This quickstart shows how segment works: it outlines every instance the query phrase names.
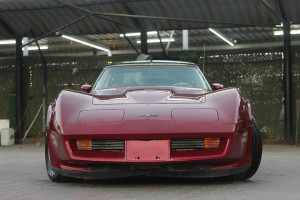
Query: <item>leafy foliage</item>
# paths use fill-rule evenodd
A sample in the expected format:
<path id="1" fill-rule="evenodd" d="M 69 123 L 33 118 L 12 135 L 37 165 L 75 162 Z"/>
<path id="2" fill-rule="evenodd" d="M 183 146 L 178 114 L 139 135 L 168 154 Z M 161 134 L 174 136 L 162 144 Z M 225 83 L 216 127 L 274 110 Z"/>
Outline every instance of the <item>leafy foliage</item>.
<path id="1" fill-rule="evenodd" d="M 263 132 L 263 137 L 267 139 L 280 140 L 283 136 L 283 129 L 279 124 L 279 115 L 282 105 L 282 80 L 283 76 L 282 61 L 282 52 L 278 49 L 254 49 L 245 51 L 236 51 L 210 52 L 206 53 L 205 58 L 202 51 L 186 51 L 171 53 L 179 57 L 179 60 L 187 61 L 197 63 L 210 83 L 220 83 L 227 87 L 235 87 L 239 88 L 243 95 L 250 100 L 253 113 Z M 74 57 L 46 57 L 48 77 L 47 86 L 47 103 L 52 102 L 60 91 L 64 89 L 68 89 L 79 90 L 82 84 L 93 84 L 105 65 L 112 61 L 115 62 L 132 60 L 136 60 L 136 55 L 119 55 L 114 57 L 98 56 Z M 23 64 L 23 81 L 25 109 L 24 124 L 26 130 L 29 126 L 42 103 L 42 65 L 39 57 L 24 57 Z M 0 59 L 0 119 L 11 119 L 11 127 L 16 128 L 16 115 L 15 72 L 14 59 Z M 298 49 L 294 49 L 294 83 L 295 99 L 300 99 L 300 55 Z M 42 113 L 40 113 L 29 134 L 30 137 L 42 137 Z"/>

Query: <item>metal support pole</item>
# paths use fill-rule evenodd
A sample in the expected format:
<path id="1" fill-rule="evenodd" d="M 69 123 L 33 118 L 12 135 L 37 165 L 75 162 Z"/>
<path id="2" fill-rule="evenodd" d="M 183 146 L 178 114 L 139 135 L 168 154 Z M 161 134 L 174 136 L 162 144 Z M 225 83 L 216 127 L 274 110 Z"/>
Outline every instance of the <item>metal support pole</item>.
<path id="1" fill-rule="evenodd" d="M 172 30 L 170 35 L 169 40 L 166 47 L 166 52 L 168 55 L 168 51 L 171 43 L 171 39 L 172 39 L 174 34 L 174 30 Z"/>
<path id="2" fill-rule="evenodd" d="M 16 81 L 16 107 L 17 111 L 16 122 L 16 133 L 15 140 L 16 138 L 16 143 L 19 143 L 21 139 L 22 137 L 23 139 L 23 119 L 22 121 L 23 115 L 23 99 L 22 76 L 22 36 L 17 36 L 16 39 L 16 63 L 15 67 Z"/>
<path id="3" fill-rule="evenodd" d="M 29 55 L 28 49 L 28 45 L 26 45 L 23 49 L 23 55 L 24 57 Z M 24 43 L 28 43 L 28 37 L 24 37 L 23 40 Z"/>
<path id="4" fill-rule="evenodd" d="M 43 99 L 42 97 L 43 111 L 43 117 L 42 132 L 45 137 L 46 137 L 46 126 L 47 108 L 47 63 L 45 58 L 40 48 L 38 41 L 35 36 L 33 31 L 32 29 L 30 30 L 35 42 L 42 60 L 43 67 L 42 76 L 43 83 L 42 84 L 42 93 Z"/>
<path id="5" fill-rule="evenodd" d="M 283 82 L 284 90 L 284 120 L 285 139 L 287 143 L 292 144 L 293 142 L 294 136 L 294 120 L 293 115 L 294 117 L 293 102 L 293 96 L 292 65 L 292 57 L 291 46 L 290 27 L 290 23 L 288 22 L 284 22 L 283 24 L 284 40 L 284 78 Z"/>
<path id="6" fill-rule="evenodd" d="M 296 118 L 296 124 L 295 139 L 295 145 L 299 144 L 298 143 L 298 127 L 299 123 L 300 109 L 300 101 L 297 101 L 296 104 L 296 109 L 297 107 L 296 113 L 297 117 Z"/>
<path id="7" fill-rule="evenodd" d="M 188 50 L 189 49 L 188 44 L 188 30 L 182 30 L 182 40 L 183 42 L 182 43 L 183 47 L 182 45 L 183 49 L 184 50 Z"/>
<path id="8" fill-rule="evenodd" d="M 43 99 L 42 104 L 43 102 L 43 119 L 42 132 L 46 138 L 46 128 L 47 106 L 47 65 L 45 60 L 43 56 L 43 74 L 42 72 L 43 78 L 43 82 L 42 89 Z M 41 52 L 40 48 L 39 46 L 39 51 Z"/>
<path id="9" fill-rule="evenodd" d="M 168 57 L 165 49 L 163 45 L 159 31 L 157 26 L 155 22 L 153 23 L 155 28 L 157 32 L 158 37 L 160 42 L 160 45 L 163 51 L 164 57 L 167 58 Z"/>
<path id="10" fill-rule="evenodd" d="M 140 38 L 141 36 L 141 53 L 144 54 L 148 54 L 147 38 L 147 31 L 142 31 L 141 34 Z"/>
<path id="11" fill-rule="evenodd" d="M 124 37 L 130 45 L 135 51 L 137 54 L 141 54 L 140 53 L 137 49 L 133 44 L 129 38 L 128 38 L 124 32 L 122 32 L 122 33 Z M 120 29 L 117 25 L 117 27 L 119 30 L 120 32 Z"/>

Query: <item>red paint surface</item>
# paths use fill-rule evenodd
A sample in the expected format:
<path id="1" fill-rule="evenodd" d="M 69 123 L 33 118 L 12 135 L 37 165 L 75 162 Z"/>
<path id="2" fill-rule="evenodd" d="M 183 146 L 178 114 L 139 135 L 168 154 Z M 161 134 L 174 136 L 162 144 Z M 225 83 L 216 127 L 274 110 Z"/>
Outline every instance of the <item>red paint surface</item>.
<path id="1" fill-rule="evenodd" d="M 196 121 L 207 122 L 218 121 L 219 117 L 217 111 L 217 110 L 209 108 L 205 109 L 206 108 L 187 108 L 189 109 L 183 108 L 174 108 L 176 109 L 172 109 L 172 119 L 176 121 Z"/>
<path id="2" fill-rule="evenodd" d="M 112 109 L 104 110 L 106 109 L 101 109 L 99 110 L 87 110 L 80 111 L 79 115 L 78 116 L 78 122 L 81 123 L 96 123 L 115 122 L 122 121 L 124 117 L 124 110 L 120 109 L 118 110 Z"/>
<path id="3" fill-rule="evenodd" d="M 251 149 L 252 127 L 250 105 L 235 88 L 224 89 L 215 91 L 204 91 L 200 94 L 177 94 L 174 90 L 150 88 L 127 91 L 123 94 L 99 96 L 92 93 L 87 93 L 65 90 L 60 93 L 53 104 L 48 108 L 47 125 L 47 135 L 52 163 L 54 167 L 73 170 L 86 171 L 89 164 L 108 162 L 112 163 L 129 162 L 150 162 L 157 163 L 152 159 L 155 154 L 161 155 L 162 162 L 202 161 L 211 164 L 213 169 L 219 169 L 239 167 L 251 164 Z M 218 137 L 222 138 L 220 149 L 207 149 L 187 151 L 172 151 L 166 156 L 166 147 L 172 138 L 203 138 L 206 137 Z M 78 150 L 75 143 L 75 139 L 124 139 L 127 144 L 124 152 L 92 151 L 82 151 Z M 245 130 L 249 133 L 247 143 L 241 143 L 241 135 Z M 50 133 L 54 134 L 59 145 L 54 147 L 49 138 Z M 158 115 L 150 118 L 138 116 L 143 114 Z M 143 159 L 137 161 L 133 159 L 137 155 L 143 155 Z M 122 120 L 116 111 L 124 110 Z M 101 123 L 94 123 L 99 116 Z M 162 141 L 151 144 L 151 140 Z M 174 110 L 181 111 L 174 115 Z M 189 110 L 192 110 L 191 115 L 187 115 Z M 134 142 L 141 140 L 146 143 Z M 86 115 L 89 111 L 93 115 Z M 188 120 L 175 120 L 182 119 L 191 118 Z M 103 120 L 106 115 L 108 120 Z M 83 115 L 79 113 L 87 112 Z"/>

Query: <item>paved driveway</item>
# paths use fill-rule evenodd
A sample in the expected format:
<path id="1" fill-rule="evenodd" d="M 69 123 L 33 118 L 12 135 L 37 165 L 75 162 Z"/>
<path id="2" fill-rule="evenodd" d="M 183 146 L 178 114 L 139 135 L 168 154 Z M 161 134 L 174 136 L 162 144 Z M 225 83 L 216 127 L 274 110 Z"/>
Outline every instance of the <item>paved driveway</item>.
<path id="1" fill-rule="evenodd" d="M 22 145 L 18 145 L 11 147 L 0 147 L 0 200 L 27 199 L 36 199 L 43 200 L 52 199 L 56 200 L 65 199 L 69 200 L 74 199 L 82 200 L 93 199 L 105 200 L 116 199 L 139 199 L 143 200 L 158 199 L 164 200 L 187 199 L 222 199 L 235 200 L 247 199 L 256 200 L 261 199 L 265 200 L 269 199 L 287 200 L 291 199 L 296 200 L 300 199 L 300 148 L 285 146 L 264 146 L 262 163 L 256 175 L 248 181 L 230 182 L 214 180 L 146 178 L 144 177 L 120 179 L 108 181 L 90 181 L 67 183 L 54 183 L 49 180 L 46 173 L 44 162 L 44 146 Z"/>

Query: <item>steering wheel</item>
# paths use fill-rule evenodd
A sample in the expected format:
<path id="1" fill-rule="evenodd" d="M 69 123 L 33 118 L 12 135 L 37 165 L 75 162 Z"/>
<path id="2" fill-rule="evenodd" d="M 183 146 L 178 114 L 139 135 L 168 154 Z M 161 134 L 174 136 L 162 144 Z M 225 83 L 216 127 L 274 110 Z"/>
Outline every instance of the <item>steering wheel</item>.
<path id="1" fill-rule="evenodd" d="M 175 83 L 174 86 L 182 86 L 185 87 L 183 86 L 187 87 L 191 87 L 193 86 L 189 84 L 184 82 L 177 82 L 179 83 Z"/>

